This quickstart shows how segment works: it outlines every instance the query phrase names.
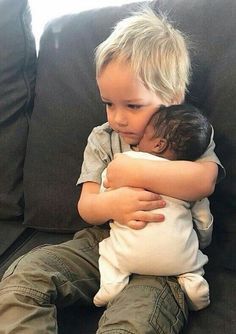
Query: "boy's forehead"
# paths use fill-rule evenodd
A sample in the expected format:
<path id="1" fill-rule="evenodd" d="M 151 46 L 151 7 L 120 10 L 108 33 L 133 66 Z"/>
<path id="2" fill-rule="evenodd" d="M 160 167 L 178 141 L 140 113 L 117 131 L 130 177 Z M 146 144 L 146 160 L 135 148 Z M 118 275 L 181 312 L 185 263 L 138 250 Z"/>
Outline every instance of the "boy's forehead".
<path id="1" fill-rule="evenodd" d="M 145 87 L 141 80 L 136 76 L 129 65 L 123 62 L 117 61 L 113 61 L 106 65 L 106 66 L 100 73 L 97 77 L 97 83 L 100 90 L 101 95 L 109 95 L 114 94 L 121 97 L 125 100 L 140 100 L 140 101 L 146 98 L 147 95 L 154 94 L 149 90 Z"/>
<path id="2" fill-rule="evenodd" d="M 129 77 L 133 80 L 141 81 L 137 75 L 135 73 L 133 69 L 132 71 L 131 65 L 127 62 L 117 59 L 115 59 L 106 64 L 100 72 L 98 76 L 97 75 L 97 80 L 101 80 L 100 79 L 105 77 L 106 76 L 110 79 L 112 79 L 117 76 L 121 77 L 122 78 Z"/>
<path id="3" fill-rule="evenodd" d="M 154 92 L 150 89 L 146 87 L 142 81 L 134 72 L 128 62 L 121 61 L 118 59 L 112 61 L 106 65 L 97 77 L 97 82 L 102 98 L 115 102 L 115 100 L 119 101 L 126 102 L 149 104 L 154 104 L 156 108 L 166 103 Z"/>

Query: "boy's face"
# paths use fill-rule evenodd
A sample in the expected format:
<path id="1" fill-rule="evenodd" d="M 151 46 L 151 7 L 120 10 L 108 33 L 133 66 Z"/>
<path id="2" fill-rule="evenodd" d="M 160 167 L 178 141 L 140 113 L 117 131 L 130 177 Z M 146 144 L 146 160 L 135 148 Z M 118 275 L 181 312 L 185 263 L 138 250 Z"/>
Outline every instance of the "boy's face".
<path id="1" fill-rule="evenodd" d="M 124 140 L 127 144 L 134 145 L 138 144 L 144 133 L 145 128 L 151 117 L 164 102 L 152 92 L 145 87 L 139 79 L 133 73 L 129 65 L 129 64 L 116 60 L 111 62 L 105 67 L 97 78 L 97 82 L 102 100 L 106 106 L 107 119 L 112 129 L 118 133 Z"/>

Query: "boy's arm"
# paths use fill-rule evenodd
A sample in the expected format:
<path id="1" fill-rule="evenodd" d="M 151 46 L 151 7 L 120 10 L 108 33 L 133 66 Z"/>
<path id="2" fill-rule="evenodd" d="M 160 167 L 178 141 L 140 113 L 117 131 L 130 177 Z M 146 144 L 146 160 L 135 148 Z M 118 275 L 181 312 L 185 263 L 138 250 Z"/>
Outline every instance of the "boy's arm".
<path id="1" fill-rule="evenodd" d="M 164 207 L 165 203 L 160 196 L 152 192 L 137 188 L 124 187 L 100 193 L 100 184 L 93 182 L 85 182 L 82 187 L 82 192 L 78 204 L 78 210 L 82 218 L 87 222 L 93 225 L 99 225 L 111 220 L 111 219 L 135 229 L 143 228 L 150 221 L 161 222 L 165 219 L 162 214 L 154 213 L 149 210 Z"/>
<path id="2" fill-rule="evenodd" d="M 117 154 L 114 159 L 109 165 L 107 169 L 107 179 L 104 186 L 115 188 L 125 186 L 136 187 L 140 187 L 148 190 L 157 193 L 189 201 L 194 201 L 210 195 L 214 190 L 218 172 L 218 167 L 215 162 L 201 161 L 192 162 L 188 161 L 150 161 L 139 159 L 133 159 L 121 154 Z"/>

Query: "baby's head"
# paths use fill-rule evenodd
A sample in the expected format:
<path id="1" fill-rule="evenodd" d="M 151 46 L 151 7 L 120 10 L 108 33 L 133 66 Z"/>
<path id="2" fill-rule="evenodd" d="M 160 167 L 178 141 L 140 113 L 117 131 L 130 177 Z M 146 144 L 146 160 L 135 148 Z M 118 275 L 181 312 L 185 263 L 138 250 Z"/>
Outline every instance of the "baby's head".
<path id="1" fill-rule="evenodd" d="M 201 113 L 199 109 L 187 104 L 180 105 L 174 105 L 167 107 L 161 107 L 152 117 L 145 130 L 144 135 L 138 146 L 139 150 L 160 156 L 172 160 L 184 160 L 193 161 L 199 158 L 206 150 L 210 142 L 212 130 L 210 123 L 205 116 Z"/>
<path id="2" fill-rule="evenodd" d="M 109 63 L 116 61 L 123 62 L 130 65 L 133 72 L 141 81 L 146 88 L 154 93 L 162 100 L 165 105 L 176 103 L 182 103 L 189 82 L 190 64 L 189 54 L 185 36 L 171 25 L 164 16 L 159 16 L 153 12 L 149 7 L 124 19 L 118 23 L 109 37 L 97 47 L 95 59 L 96 63 L 96 74 L 97 79 Z"/>

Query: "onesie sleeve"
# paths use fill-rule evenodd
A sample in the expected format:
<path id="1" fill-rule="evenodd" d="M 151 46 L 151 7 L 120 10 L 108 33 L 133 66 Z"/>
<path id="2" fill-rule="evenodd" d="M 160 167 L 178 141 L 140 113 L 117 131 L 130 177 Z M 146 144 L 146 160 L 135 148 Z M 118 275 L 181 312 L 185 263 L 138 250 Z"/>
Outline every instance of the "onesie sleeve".
<path id="1" fill-rule="evenodd" d="M 218 172 L 217 183 L 222 179 L 225 177 L 226 173 L 224 168 L 214 151 L 215 150 L 214 135 L 214 130 L 212 126 L 212 130 L 211 139 L 207 149 L 205 152 L 197 161 L 201 161 L 214 162 L 218 165 Z"/>
<path id="2" fill-rule="evenodd" d="M 203 198 L 202 200 L 195 202 L 191 209 L 192 216 L 195 230 L 198 236 L 200 249 L 204 249 L 206 247 L 210 244 L 212 239 L 213 225 L 213 217 L 210 211 L 210 206 L 209 201 L 207 198 Z"/>

